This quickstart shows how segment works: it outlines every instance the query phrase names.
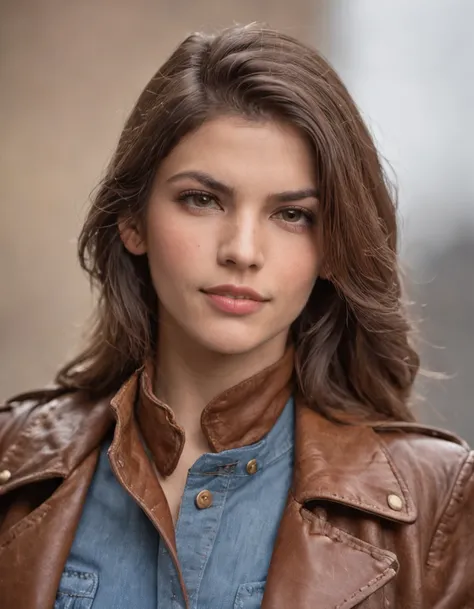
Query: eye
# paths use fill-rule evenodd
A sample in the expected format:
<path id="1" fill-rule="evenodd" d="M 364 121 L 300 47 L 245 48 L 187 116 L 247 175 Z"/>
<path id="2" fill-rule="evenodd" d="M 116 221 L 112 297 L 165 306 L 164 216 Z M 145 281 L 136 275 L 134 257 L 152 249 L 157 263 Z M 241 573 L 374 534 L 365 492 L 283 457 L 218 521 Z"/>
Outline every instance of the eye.
<path id="1" fill-rule="evenodd" d="M 210 209 L 220 208 L 216 198 L 212 194 L 202 191 L 185 191 L 179 195 L 178 200 L 183 203 L 189 207 L 199 209 Z"/>
<path id="2" fill-rule="evenodd" d="M 282 220 L 287 223 L 292 224 L 303 226 L 312 226 L 315 221 L 314 215 L 310 210 L 298 207 L 290 207 L 279 211 L 273 216 L 278 219 Z"/>

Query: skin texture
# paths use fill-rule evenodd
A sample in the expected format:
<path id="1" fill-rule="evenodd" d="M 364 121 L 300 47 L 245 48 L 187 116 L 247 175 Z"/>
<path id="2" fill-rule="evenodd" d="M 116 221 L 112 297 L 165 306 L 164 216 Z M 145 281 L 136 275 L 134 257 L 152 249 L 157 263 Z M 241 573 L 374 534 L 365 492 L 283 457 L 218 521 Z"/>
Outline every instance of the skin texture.
<path id="1" fill-rule="evenodd" d="M 154 181 L 143 229 L 133 225 L 121 226 L 122 239 L 128 250 L 135 255 L 147 254 L 154 286 L 160 302 L 160 320 L 156 393 L 170 405 L 185 428 L 199 438 L 198 416 L 207 402 L 217 394 L 278 360 L 284 352 L 290 326 L 304 308 L 317 278 L 321 259 L 321 240 L 319 236 L 317 186 L 310 149 L 297 130 L 277 121 L 257 122 L 238 117 L 219 117 L 208 122 L 182 139 L 161 164 Z M 201 290 L 223 284 L 249 286 L 268 300 L 257 312 L 238 317 L 217 310 Z M 195 177 L 177 177 L 188 172 L 200 172 L 227 186 L 229 193 L 205 184 Z M 313 190 L 298 201 L 282 200 L 278 193 Z M 296 207 L 304 211 L 287 211 Z"/>

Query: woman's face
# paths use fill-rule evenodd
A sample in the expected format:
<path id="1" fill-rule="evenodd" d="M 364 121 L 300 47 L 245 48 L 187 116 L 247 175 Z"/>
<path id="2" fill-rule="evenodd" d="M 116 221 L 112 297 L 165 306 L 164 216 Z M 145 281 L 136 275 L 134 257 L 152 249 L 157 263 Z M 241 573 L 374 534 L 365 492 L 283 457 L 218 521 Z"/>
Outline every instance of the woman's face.
<path id="1" fill-rule="evenodd" d="M 305 306 L 317 278 L 321 252 L 318 224 L 318 202 L 313 160 L 306 142 L 294 128 L 278 122 L 252 122 L 238 117 L 221 117 L 209 121 L 194 132 L 183 138 L 161 164 L 153 184 L 143 234 L 134 233 L 133 229 L 122 231 L 122 237 L 129 251 L 136 254 L 147 253 L 153 283 L 159 299 L 161 326 L 165 325 L 168 339 L 183 337 L 212 352 L 226 354 L 244 354 L 264 346 L 283 351 L 290 326 Z"/>

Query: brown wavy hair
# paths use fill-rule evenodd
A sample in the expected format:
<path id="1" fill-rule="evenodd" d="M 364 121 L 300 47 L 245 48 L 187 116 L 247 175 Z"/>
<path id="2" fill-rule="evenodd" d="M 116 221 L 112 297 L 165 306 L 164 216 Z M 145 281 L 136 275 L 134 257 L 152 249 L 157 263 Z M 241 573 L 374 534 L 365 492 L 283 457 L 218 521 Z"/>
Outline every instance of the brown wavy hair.
<path id="1" fill-rule="evenodd" d="M 109 395 L 155 351 L 158 331 L 157 297 L 152 285 L 146 256 L 136 258 L 127 252 L 119 236 L 118 219 L 126 217 L 134 222 L 142 218 L 157 167 L 182 137 L 217 115 L 240 115 L 255 120 L 278 120 L 291 124 L 301 132 L 311 146 L 321 194 L 321 218 L 325 252 L 325 279 L 318 279 L 304 311 L 291 327 L 296 349 L 296 382 L 306 401 L 329 418 L 346 421 L 413 420 L 408 401 L 420 359 L 410 343 L 410 327 L 403 304 L 397 252 L 396 198 L 386 179 L 374 143 L 349 93 L 329 64 L 319 53 L 285 34 L 255 25 L 229 28 L 214 35 L 194 34 L 186 38 L 147 84 L 126 123 L 113 158 L 95 196 L 79 238 L 79 261 L 100 293 L 87 347 L 57 374 L 59 390 L 84 390 L 96 397 Z"/>

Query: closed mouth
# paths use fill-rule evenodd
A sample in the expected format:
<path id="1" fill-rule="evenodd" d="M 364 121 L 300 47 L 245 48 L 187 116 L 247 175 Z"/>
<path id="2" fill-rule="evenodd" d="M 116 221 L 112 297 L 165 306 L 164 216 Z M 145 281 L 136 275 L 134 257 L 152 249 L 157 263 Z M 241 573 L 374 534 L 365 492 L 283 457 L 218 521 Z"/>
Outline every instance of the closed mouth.
<path id="1" fill-rule="evenodd" d="M 250 300 L 260 302 L 264 302 L 268 300 L 256 291 L 246 286 L 241 286 L 224 285 L 220 286 L 217 286 L 201 290 L 203 293 L 225 297 L 237 300 Z"/>

